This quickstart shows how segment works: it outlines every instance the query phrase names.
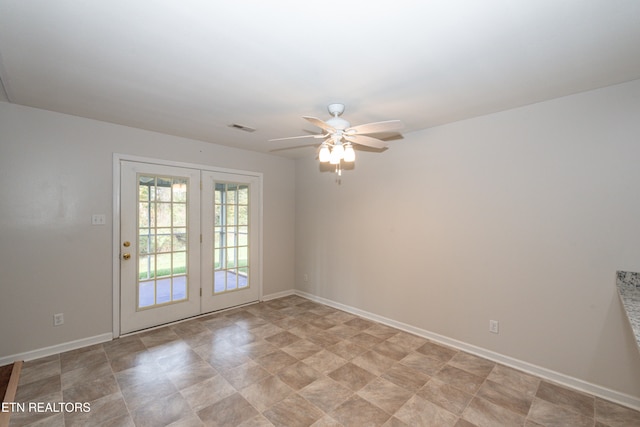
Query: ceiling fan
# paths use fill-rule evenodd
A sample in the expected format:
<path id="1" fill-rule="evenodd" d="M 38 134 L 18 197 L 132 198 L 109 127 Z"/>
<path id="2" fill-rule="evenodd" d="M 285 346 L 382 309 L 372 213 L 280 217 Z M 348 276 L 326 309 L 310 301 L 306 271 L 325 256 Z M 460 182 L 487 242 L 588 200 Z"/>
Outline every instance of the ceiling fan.
<path id="1" fill-rule="evenodd" d="M 393 120 L 377 122 L 353 126 L 346 120 L 340 117 L 346 108 L 343 104 L 335 103 L 328 106 L 328 110 L 332 117 L 326 121 L 313 117 L 303 116 L 304 119 L 323 130 L 323 134 L 315 134 L 272 139 L 268 141 L 276 141 L 307 138 L 321 139 L 325 140 L 320 144 L 318 153 L 320 162 L 324 163 L 328 162 L 338 168 L 342 161 L 349 163 L 355 161 L 355 152 L 353 146 L 358 145 L 380 149 L 384 149 L 389 146 L 385 141 L 367 135 L 400 130 L 404 127 L 400 120 Z"/>

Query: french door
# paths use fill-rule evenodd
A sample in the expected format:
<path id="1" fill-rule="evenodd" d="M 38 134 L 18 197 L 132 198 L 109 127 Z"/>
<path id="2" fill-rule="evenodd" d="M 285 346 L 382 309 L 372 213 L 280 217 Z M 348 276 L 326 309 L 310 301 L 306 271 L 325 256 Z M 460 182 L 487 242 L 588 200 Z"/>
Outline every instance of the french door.
<path id="1" fill-rule="evenodd" d="M 120 333 L 124 334 L 205 313 L 255 301 L 260 298 L 260 193 L 259 176 L 218 172 L 193 168 L 153 164 L 121 160 L 120 165 Z"/>

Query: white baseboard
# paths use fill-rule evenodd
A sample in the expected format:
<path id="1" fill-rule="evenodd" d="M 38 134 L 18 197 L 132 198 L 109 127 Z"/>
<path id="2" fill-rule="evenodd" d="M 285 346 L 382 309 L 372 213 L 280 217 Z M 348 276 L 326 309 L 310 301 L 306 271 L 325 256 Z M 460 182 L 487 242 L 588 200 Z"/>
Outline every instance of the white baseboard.
<path id="1" fill-rule="evenodd" d="M 268 301 L 274 299 L 280 298 L 296 294 L 296 291 L 292 290 L 286 290 L 288 291 L 284 291 L 262 296 L 262 301 Z"/>
<path id="2" fill-rule="evenodd" d="M 20 353 L 8 356 L 0 357 L 0 367 L 20 360 L 27 361 L 36 359 L 84 347 L 113 340 L 113 334 L 111 332 L 63 343 L 22 353 Z"/>
<path id="3" fill-rule="evenodd" d="M 600 386 L 560 373 L 494 352 L 489 350 L 456 340 L 419 328 L 340 303 L 302 291 L 296 290 L 294 294 L 328 306 L 411 333 L 418 336 L 470 353 L 515 369 L 549 380 L 576 390 L 585 392 L 636 410 L 640 410 L 640 398 L 623 393 Z"/>

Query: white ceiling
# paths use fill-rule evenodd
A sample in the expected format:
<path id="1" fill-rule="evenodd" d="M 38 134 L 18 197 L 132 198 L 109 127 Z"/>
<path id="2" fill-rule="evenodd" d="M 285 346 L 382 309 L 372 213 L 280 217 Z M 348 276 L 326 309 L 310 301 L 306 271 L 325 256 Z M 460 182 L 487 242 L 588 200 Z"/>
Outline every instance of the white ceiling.
<path id="1" fill-rule="evenodd" d="M 319 2 L 288 0 L 112 0 L 108 1 L 48 0 L 0 0 L 0 79 L 4 87 L 0 100 L 231 146 L 265 152 L 284 145 L 266 142 L 271 138 L 306 134 L 318 130 L 300 118 L 303 114 L 328 119 L 327 104 L 338 101 L 347 105 L 344 117 L 353 124 L 400 118 L 406 125 L 403 133 L 640 78 L 640 1 L 636 0 L 366 0 L 326 0 Z M 258 129 L 252 134 L 228 127 L 232 122 Z M 307 155 L 311 148 L 275 152 L 282 155 Z"/>

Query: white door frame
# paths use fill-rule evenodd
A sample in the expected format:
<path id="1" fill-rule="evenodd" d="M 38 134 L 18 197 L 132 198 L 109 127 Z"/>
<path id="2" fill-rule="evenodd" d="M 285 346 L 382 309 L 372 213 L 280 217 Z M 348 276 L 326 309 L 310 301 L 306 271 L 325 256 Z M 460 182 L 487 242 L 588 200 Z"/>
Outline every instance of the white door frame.
<path id="1" fill-rule="evenodd" d="M 113 153 L 113 176 L 112 251 L 113 323 L 113 338 L 120 337 L 120 238 L 120 216 L 121 212 L 120 201 L 120 190 L 121 180 L 120 161 L 128 161 L 158 165 L 180 167 L 207 171 L 246 175 L 258 178 L 259 196 L 259 216 L 257 220 L 259 225 L 258 242 L 253 243 L 260 247 L 259 256 L 259 272 L 257 285 L 259 289 L 259 300 L 262 300 L 263 292 L 262 282 L 263 258 L 262 242 L 263 238 L 263 173 L 215 167 L 208 165 L 188 163 L 123 154 Z"/>

